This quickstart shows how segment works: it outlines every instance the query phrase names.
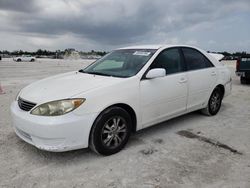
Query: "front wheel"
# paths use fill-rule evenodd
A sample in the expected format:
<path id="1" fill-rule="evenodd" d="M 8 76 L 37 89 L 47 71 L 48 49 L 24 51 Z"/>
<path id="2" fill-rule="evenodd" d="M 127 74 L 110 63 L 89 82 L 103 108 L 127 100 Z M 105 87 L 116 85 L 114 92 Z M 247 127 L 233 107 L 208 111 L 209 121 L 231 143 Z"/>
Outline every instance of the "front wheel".
<path id="1" fill-rule="evenodd" d="M 220 109 L 223 97 L 223 94 L 220 88 L 216 87 L 218 88 L 215 88 L 210 97 L 206 108 L 202 109 L 202 113 L 206 115 L 211 116 L 216 115 Z"/>
<path id="2" fill-rule="evenodd" d="M 95 152 L 99 154 L 106 155 L 110 155 L 118 152 L 122 149 L 123 149 L 127 142 L 129 138 L 131 131 L 132 123 L 131 118 L 127 111 L 119 107 L 112 107 L 103 111 L 98 117 L 94 123 L 94 124 L 91 131 L 90 138 L 90 148 Z"/>

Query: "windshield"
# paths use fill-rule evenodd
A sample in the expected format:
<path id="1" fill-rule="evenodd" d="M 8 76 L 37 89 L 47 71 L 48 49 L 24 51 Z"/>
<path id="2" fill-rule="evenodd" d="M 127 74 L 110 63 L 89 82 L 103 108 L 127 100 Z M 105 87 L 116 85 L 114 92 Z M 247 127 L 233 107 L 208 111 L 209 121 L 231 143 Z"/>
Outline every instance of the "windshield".
<path id="1" fill-rule="evenodd" d="M 80 70 L 80 72 L 107 76 L 122 77 L 130 77 L 136 75 L 152 56 L 155 52 L 157 50 L 147 49 L 124 49 L 120 50 L 117 50 L 110 53 L 105 56 L 89 66 L 83 70 Z"/>

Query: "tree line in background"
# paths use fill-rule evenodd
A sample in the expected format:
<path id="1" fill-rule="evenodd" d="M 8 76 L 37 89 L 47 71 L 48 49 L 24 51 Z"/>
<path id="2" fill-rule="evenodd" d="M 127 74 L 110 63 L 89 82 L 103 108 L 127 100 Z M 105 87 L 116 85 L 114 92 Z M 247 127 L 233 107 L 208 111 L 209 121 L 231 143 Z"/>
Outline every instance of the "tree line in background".
<path id="1" fill-rule="evenodd" d="M 68 56 L 73 53 L 76 53 L 80 55 L 81 56 L 90 56 L 88 55 L 97 56 L 103 56 L 108 53 L 104 51 L 97 51 L 91 50 L 90 52 L 76 51 L 76 50 L 72 48 L 68 48 L 70 49 L 52 51 L 40 49 L 36 50 L 38 51 L 33 52 L 20 50 L 12 51 L 3 50 L 2 52 L 0 49 L 0 55 L 2 55 L 4 57 L 11 57 L 25 55 L 30 55 L 35 56 L 39 58 L 40 57 L 60 58 L 67 56 Z"/>
<path id="2" fill-rule="evenodd" d="M 225 60 L 235 60 L 239 58 L 240 57 L 250 57 L 250 53 L 244 52 L 246 51 L 241 52 L 237 52 L 231 53 L 227 52 L 223 51 L 225 52 L 211 52 L 214 53 L 222 54 L 226 57 L 222 58 Z"/>
<path id="3" fill-rule="evenodd" d="M 76 50 L 72 48 L 67 48 L 69 49 L 52 51 L 40 49 L 34 52 L 19 50 L 10 52 L 10 51 L 5 50 L 1 51 L 0 49 L 0 55 L 4 57 L 11 57 L 23 55 L 30 55 L 35 56 L 39 58 L 40 57 L 60 58 L 65 58 L 63 57 L 68 56 L 73 53 L 78 53 L 80 57 L 81 56 L 103 56 L 108 53 L 104 51 L 97 51 L 91 50 L 90 52 L 76 51 Z M 215 53 L 223 54 L 225 57 L 224 59 L 236 59 L 239 57 L 249 56 L 250 58 L 250 53 L 244 52 L 246 51 L 240 52 L 230 53 L 225 51 L 223 52 L 212 52 Z"/>

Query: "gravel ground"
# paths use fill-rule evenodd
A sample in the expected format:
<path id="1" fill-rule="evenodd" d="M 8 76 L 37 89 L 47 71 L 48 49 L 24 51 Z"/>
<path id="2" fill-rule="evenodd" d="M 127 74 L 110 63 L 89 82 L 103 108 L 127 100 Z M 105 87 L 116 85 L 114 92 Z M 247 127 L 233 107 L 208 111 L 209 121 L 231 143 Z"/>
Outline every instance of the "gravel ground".
<path id="1" fill-rule="evenodd" d="M 143 130 L 133 135 L 125 149 L 117 154 L 107 157 L 99 156 L 87 149 L 58 153 L 52 153 L 39 150 L 19 139 L 15 134 L 11 126 L 11 122 L 9 106 L 20 89 L 36 80 L 59 73 L 80 69 L 92 61 L 86 60 L 59 60 L 39 59 L 35 62 L 17 63 L 9 59 L 3 59 L 0 63 L 0 81 L 5 93 L 0 96 L 0 187 L 21 187 L 25 188 L 34 187 L 120 187 L 149 187 L 220 187 L 237 187 L 250 188 L 250 86 L 240 84 L 239 78 L 234 75 L 234 62 L 226 62 L 232 71 L 233 83 L 232 95 L 224 99 L 221 110 L 215 117 L 204 116 L 197 112 L 191 113 Z M 237 150 L 237 152 L 230 151 L 227 147 Z M 184 136 L 187 132 L 193 134 Z M 220 143 L 225 145 L 226 147 L 221 147 Z"/>

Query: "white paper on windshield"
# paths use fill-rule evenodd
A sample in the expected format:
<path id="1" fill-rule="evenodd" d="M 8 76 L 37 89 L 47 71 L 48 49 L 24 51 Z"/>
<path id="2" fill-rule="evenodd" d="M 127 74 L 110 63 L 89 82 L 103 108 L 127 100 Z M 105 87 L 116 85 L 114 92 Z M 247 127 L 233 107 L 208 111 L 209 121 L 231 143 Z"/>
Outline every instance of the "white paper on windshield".
<path id="1" fill-rule="evenodd" d="M 145 56 L 149 56 L 151 52 L 137 51 L 136 51 L 132 54 L 134 55 Z"/>

